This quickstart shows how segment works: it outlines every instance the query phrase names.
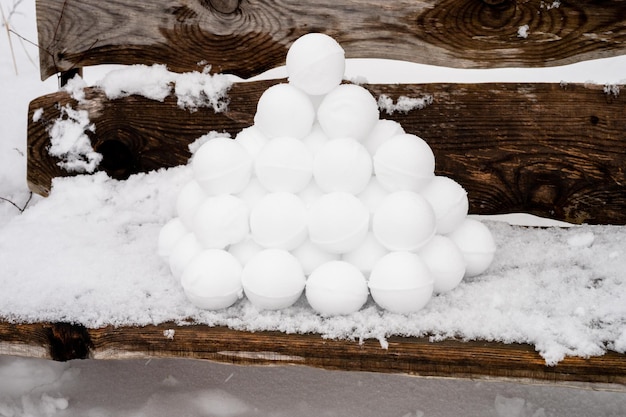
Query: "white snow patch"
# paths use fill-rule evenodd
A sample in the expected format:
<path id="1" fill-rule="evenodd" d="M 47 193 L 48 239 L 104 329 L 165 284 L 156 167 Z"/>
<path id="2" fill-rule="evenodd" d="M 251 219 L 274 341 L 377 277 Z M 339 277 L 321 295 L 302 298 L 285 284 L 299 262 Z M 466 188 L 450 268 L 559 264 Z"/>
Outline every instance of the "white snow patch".
<path id="1" fill-rule="evenodd" d="M 180 73 L 170 72 L 165 65 L 156 64 L 151 66 L 141 65 L 136 65 L 114 70 L 106 74 L 104 78 L 97 82 L 96 86 L 100 87 L 110 99 L 114 99 L 134 95 L 139 95 L 153 100 L 162 101 L 173 91 L 177 98 L 177 103 L 179 107 L 194 111 L 201 107 L 210 107 L 216 112 L 222 112 L 226 110 L 229 102 L 227 93 L 232 84 L 231 78 L 223 74 L 209 74 L 210 67 L 205 68 L 204 72 L 196 72 Z"/>
<path id="2" fill-rule="evenodd" d="M 87 110 L 76 110 L 67 105 L 60 110 L 61 115 L 48 129 L 50 140 L 49 154 L 62 160 L 57 165 L 70 172 L 89 173 L 94 172 L 102 159 L 102 155 L 93 150 L 90 139 L 85 132 L 95 132 L 95 126 L 90 122 Z"/>
<path id="3" fill-rule="evenodd" d="M 33 112 L 32 122 L 36 122 L 40 121 L 43 115 L 44 111 L 43 107 L 38 109 Z"/>
<path id="4" fill-rule="evenodd" d="M 189 148 L 190 153 L 195 154 L 196 152 L 203 144 L 212 139 L 220 137 L 231 138 L 230 134 L 227 132 L 210 131 L 210 132 L 200 137 L 188 145 L 188 150 Z"/>
<path id="5" fill-rule="evenodd" d="M 87 83 L 83 79 L 83 78 L 77 75 L 68 81 L 65 86 L 61 87 L 61 91 L 66 91 L 74 99 L 79 102 L 83 102 L 85 99 L 85 94 L 84 90 L 87 86 Z"/>
<path id="6" fill-rule="evenodd" d="M 518 28 L 517 36 L 521 38 L 527 38 L 529 34 L 529 25 L 525 24 L 527 25 L 523 25 Z"/>
<path id="7" fill-rule="evenodd" d="M 585 232 L 583 233 L 575 234 L 569 237 L 567 240 L 568 245 L 575 247 L 591 247 L 595 239 L 595 235 L 591 232 Z"/>
<path id="8" fill-rule="evenodd" d="M 378 99 L 378 105 L 379 109 L 383 110 L 390 115 L 397 111 L 405 113 L 415 109 L 422 109 L 433 103 L 433 95 L 426 95 L 420 98 L 413 98 L 405 96 L 399 96 L 395 104 L 392 98 L 384 94 L 381 94 Z"/>

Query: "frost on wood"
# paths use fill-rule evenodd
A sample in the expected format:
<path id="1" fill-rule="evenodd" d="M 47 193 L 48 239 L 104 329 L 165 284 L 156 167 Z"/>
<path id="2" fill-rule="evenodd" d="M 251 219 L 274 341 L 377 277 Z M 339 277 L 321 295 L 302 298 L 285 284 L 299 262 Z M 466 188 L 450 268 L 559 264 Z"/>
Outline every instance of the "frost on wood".
<path id="1" fill-rule="evenodd" d="M 394 100 L 385 94 L 379 96 L 378 101 L 378 107 L 390 115 L 397 111 L 405 113 L 415 109 L 422 109 L 433 103 L 433 97 L 430 95 L 426 95 L 420 98 L 413 98 L 405 96 L 400 96 L 394 104 Z"/>
<path id="2" fill-rule="evenodd" d="M 525 24 L 527 25 L 520 26 L 518 29 L 517 36 L 521 38 L 527 38 L 529 33 L 529 25 Z"/>
<path id="3" fill-rule="evenodd" d="M 61 159 L 58 165 L 69 172 L 88 173 L 93 173 L 101 161 L 103 156 L 99 153 L 95 152 L 91 145 L 91 141 L 86 132 L 95 132 L 95 126 L 90 122 L 87 111 L 83 110 L 76 110 L 67 105 L 61 109 L 61 116 L 49 127 L 50 145 L 48 151 L 50 155 Z"/>

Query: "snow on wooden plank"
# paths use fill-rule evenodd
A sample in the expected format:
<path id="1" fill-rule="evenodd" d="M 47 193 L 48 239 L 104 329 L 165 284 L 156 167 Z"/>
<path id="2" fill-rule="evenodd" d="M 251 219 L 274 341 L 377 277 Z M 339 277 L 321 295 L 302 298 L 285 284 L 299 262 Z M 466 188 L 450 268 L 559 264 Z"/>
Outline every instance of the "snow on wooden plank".
<path id="1" fill-rule="evenodd" d="M 40 323 L 28 325 L 15 325 L 0 321 L 0 336 L 4 341 L 9 337 L 24 344 L 0 344 L 0 353 L 23 356 L 34 356 L 27 349 L 46 348 L 47 352 L 36 356 L 58 360 L 83 359 L 118 359 L 164 357 L 192 358 L 244 365 L 302 365 L 327 369 L 369 372 L 398 373 L 411 375 L 482 379 L 491 378 L 544 381 L 554 383 L 573 381 L 593 383 L 626 384 L 626 356 L 610 351 L 603 356 L 587 358 L 568 357 L 555 366 L 548 366 L 532 346 L 524 344 L 505 344 L 497 342 L 451 340 L 432 342 L 425 338 L 390 337 L 383 348 L 378 340 L 349 341 L 324 339 L 316 334 L 286 334 L 278 332 L 251 332 L 199 325 L 179 325 L 172 323 L 157 325 L 126 327 L 107 327 L 91 329 L 59 323 Z"/>
<path id="2" fill-rule="evenodd" d="M 294 0 L 281 1 L 173 1 L 85 0 L 81 1 L 37 0 L 37 12 L 42 80 L 56 73 L 86 66 L 108 63 L 134 64 L 139 63 L 163 63 L 175 71 L 192 71 L 207 63 L 217 72 L 228 72 L 247 78 L 284 63 L 285 55 L 292 42 L 304 33 L 317 31 L 331 35 L 341 44 L 349 58 L 386 58 L 462 68 L 551 66 L 623 54 L 625 50 L 622 39 L 626 31 L 626 24 L 622 18 L 626 10 L 626 3 L 617 0 L 598 2 L 588 1 L 566 2 L 535 0 L 520 2 L 505 0 L 460 0 L 414 1 L 328 0 L 311 3 Z"/>
<path id="3" fill-rule="evenodd" d="M 534 83 L 486 83 L 482 84 L 426 84 L 366 85 L 381 105 L 381 117 L 398 121 L 407 132 L 416 134 L 428 142 L 435 154 L 437 174 L 450 176 L 462 184 L 469 193 L 471 212 L 477 214 L 528 213 L 574 223 L 607 224 L 626 224 L 626 172 L 623 168 L 626 153 L 624 107 L 626 99 L 617 86 L 608 89 L 600 85 Z M 28 135 L 28 180 L 32 190 L 43 195 L 49 194 L 52 178 L 72 174 L 58 166 L 59 160 L 49 154 L 50 128 L 66 106 L 86 112 L 95 129 L 86 131 L 95 150 L 104 156 L 99 168 L 114 178 L 125 178 L 134 173 L 185 164 L 190 156 L 188 145 L 209 131 L 226 132 L 233 137 L 242 129 L 252 125 L 258 98 L 270 85 L 285 80 L 272 80 L 247 83 L 235 83 L 228 92 L 228 111 L 220 112 L 205 108 L 183 109 L 173 93 L 161 102 L 138 95 L 109 99 L 101 89 L 85 88 L 86 99 L 78 103 L 64 91 L 37 98 L 30 103 Z M 402 97 L 414 106 L 401 111 Z"/>

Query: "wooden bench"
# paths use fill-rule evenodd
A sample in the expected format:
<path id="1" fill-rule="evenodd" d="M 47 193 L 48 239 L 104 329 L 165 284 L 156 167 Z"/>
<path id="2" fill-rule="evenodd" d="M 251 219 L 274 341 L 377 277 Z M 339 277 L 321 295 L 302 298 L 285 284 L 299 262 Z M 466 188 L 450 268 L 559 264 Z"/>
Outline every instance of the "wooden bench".
<path id="1" fill-rule="evenodd" d="M 541 0 L 434 0 L 395 1 L 337 0 L 320 2 L 223 0 L 80 1 L 37 0 L 37 10 L 42 80 L 58 73 L 63 83 L 86 66 L 105 64 L 166 64 L 171 71 L 200 71 L 199 61 L 209 63 L 213 72 L 230 73 L 246 78 L 283 64 L 292 41 L 309 31 L 331 34 L 345 49 L 347 58 L 384 58 L 463 68 L 528 67 L 554 66 L 626 53 L 626 2 L 548 2 Z M 437 174 L 450 176 L 462 184 L 469 193 L 471 214 L 526 213 L 576 223 L 626 225 L 626 120 L 624 113 L 626 99 L 615 86 L 551 83 L 498 83 L 468 84 L 438 83 L 434 84 L 365 84 L 375 97 L 431 97 L 433 102 L 422 109 L 381 115 L 426 139 L 435 153 Z M 353 341 L 324 339 L 314 334 L 253 333 L 196 324 L 184 326 L 168 323 L 155 326 L 86 328 L 74 323 L 13 323 L 0 321 L 0 353 L 46 357 L 58 360 L 78 358 L 118 358 L 152 356 L 197 358 L 241 364 L 296 364 L 335 369 L 401 373 L 426 376 L 517 378 L 531 380 L 626 384 L 626 355 L 613 352 L 592 358 L 568 357 L 551 368 L 531 345 L 494 342 L 449 340 L 431 343 L 427 338 L 390 337 L 387 349 L 382 349 L 378 340 Z M 32 191 L 47 196 L 54 177 L 69 175 L 48 152 L 49 136 L 45 125 L 32 116 L 40 108 L 51 119 L 67 104 L 87 111 L 97 130 L 91 139 L 93 148 L 104 156 L 99 168 L 119 180 L 136 173 L 188 163 L 188 144 L 210 131 L 225 131 L 233 135 L 252 124 L 257 101 L 264 89 L 282 80 L 235 83 L 229 91 L 229 110 L 221 113 L 201 108 L 194 112 L 179 108 L 171 95 L 162 102 L 134 95 L 110 101 L 98 88 L 86 88 L 86 101 L 79 103 L 63 90 L 32 100 L 28 115 L 28 184 Z M 164 331 L 175 328 L 176 338 L 164 341 Z"/>

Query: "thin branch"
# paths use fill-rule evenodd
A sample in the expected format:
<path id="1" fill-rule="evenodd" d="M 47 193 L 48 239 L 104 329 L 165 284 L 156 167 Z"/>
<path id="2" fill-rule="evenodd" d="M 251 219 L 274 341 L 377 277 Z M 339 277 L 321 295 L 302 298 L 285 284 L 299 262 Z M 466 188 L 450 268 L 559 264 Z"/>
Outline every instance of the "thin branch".
<path id="1" fill-rule="evenodd" d="M 23 207 L 19 207 L 16 203 L 9 199 L 2 197 L 0 197 L 0 200 L 3 201 L 10 203 L 12 205 L 22 213 L 23 213 L 29 204 L 32 199 L 33 195 L 32 191 L 31 193 L 30 191 L 28 200 L 26 202 Z"/>
<path id="2" fill-rule="evenodd" d="M 10 32 L 9 22 L 5 16 L 4 10 L 2 6 L 0 4 L 0 11 L 6 30 L 9 46 L 11 54 L 13 60 L 13 64 L 16 76 L 20 74 L 18 74 L 17 62 L 15 56 L 11 38 Z"/>

